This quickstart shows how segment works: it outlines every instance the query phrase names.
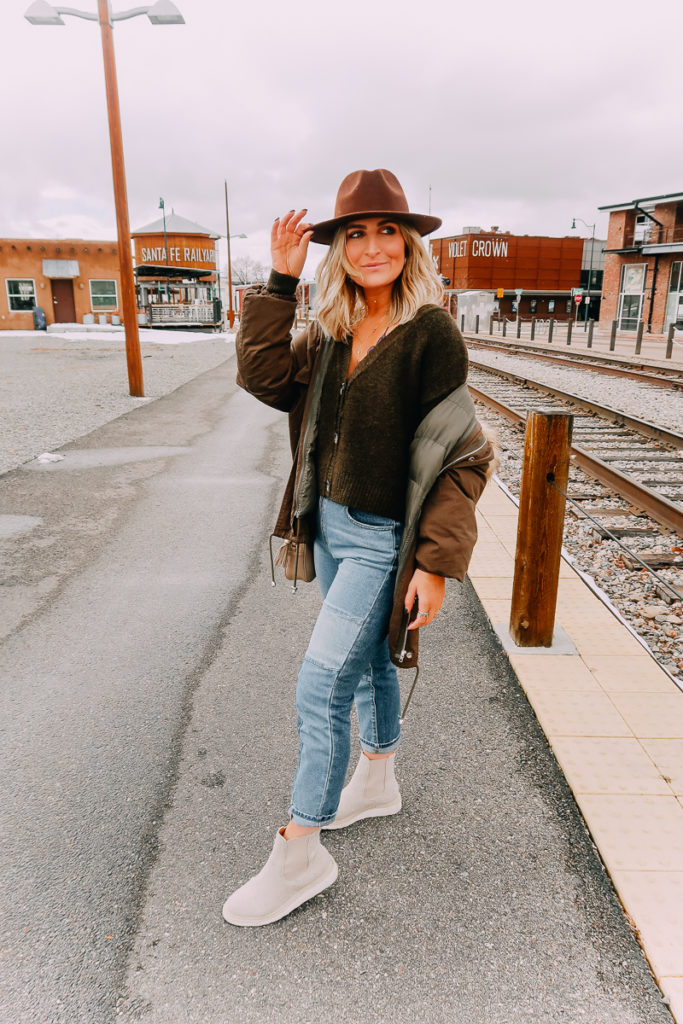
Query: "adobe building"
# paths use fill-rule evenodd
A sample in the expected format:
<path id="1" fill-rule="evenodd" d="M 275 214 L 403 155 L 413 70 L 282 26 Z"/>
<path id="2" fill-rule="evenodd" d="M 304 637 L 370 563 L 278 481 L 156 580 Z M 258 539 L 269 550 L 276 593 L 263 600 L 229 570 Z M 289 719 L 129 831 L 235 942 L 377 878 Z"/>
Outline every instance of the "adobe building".
<path id="1" fill-rule="evenodd" d="M 649 333 L 666 333 L 673 323 L 683 329 L 683 193 L 674 193 L 599 207 L 610 212 L 606 250 L 601 319 L 601 326 L 608 328 L 615 319 L 620 330 L 635 332 L 641 319 Z"/>
<path id="2" fill-rule="evenodd" d="M 122 323 L 118 242 L 77 239 L 0 239 L 0 330 L 30 330 L 34 328 L 33 309 L 42 308 L 47 323 Z M 156 221 L 132 233 L 133 240 L 138 316 L 140 324 L 164 327 L 220 327 L 222 318 L 217 279 L 217 234 L 173 213 L 164 220 Z"/>
<path id="3" fill-rule="evenodd" d="M 599 310 L 602 275 L 604 242 L 575 236 L 558 237 L 518 235 L 500 231 L 496 226 L 486 233 L 479 227 L 465 227 L 460 235 L 431 240 L 431 253 L 438 271 L 445 280 L 449 310 L 457 315 L 457 297 L 459 293 L 471 291 L 487 291 L 496 296 L 499 315 L 509 317 L 515 315 L 566 320 L 580 314 L 573 300 L 573 292 L 583 288 L 583 295 L 590 298 L 589 317 L 595 319 Z M 518 311 L 517 290 L 521 291 Z M 589 272 L 591 276 L 589 293 Z"/>
<path id="4" fill-rule="evenodd" d="M 33 308 L 43 308 L 47 323 L 104 322 L 120 321 L 120 281 L 118 247 L 114 241 L 67 239 L 3 239 L 0 244 L 0 330 L 29 330 L 34 328 Z"/>

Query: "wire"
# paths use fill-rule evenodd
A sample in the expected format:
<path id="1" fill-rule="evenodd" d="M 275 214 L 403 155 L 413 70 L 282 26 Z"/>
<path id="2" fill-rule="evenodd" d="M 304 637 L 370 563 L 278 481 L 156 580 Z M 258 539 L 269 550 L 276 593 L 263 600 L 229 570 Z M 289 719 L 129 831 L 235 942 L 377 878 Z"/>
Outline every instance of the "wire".
<path id="1" fill-rule="evenodd" d="M 651 573 L 659 582 L 662 586 L 668 590 L 675 596 L 675 600 L 683 601 L 683 594 L 679 593 L 674 586 L 670 584 L 628 547 L 605 526 L 582 508 L 580 504 L 568 495 L 552 480 L 548 482 L 586 517 L 598 526 L 601 531 L 609 536 L 628 556 L 636 561 Z"/>
<path id="2" fill-rule="evenodd" d="M 605 526 L 582 508 L 578 502 L 567 494 L 553 481 L 547 481 L 587 518 L 593 522 L 600 530 L 608 535 L 628 556 L 636 561 L 652 575 L 664 588 L 672 593 L 676 601 L 683 601 L 683 595 L 673 585 L 669 583 L 637 555 L 633 550 L 629 548 Z M 506 448 L 501 450 L 511 456 L 519 462 L 523 463 L 523 457 L 510 449 Z"/>

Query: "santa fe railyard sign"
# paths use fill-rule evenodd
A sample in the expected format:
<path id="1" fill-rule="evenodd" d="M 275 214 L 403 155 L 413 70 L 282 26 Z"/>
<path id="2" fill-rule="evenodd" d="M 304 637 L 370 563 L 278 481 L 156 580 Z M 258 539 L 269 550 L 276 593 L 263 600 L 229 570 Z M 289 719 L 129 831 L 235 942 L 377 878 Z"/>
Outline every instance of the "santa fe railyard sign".
<path id="1" fill-rule="evenodd" d="M 173 265 L 180 265 L 209 264 L 216 265 L 216 248 L 203 248 L 177 245 L 168 247 L 168 264 Z M 142 246 L 140 249 L 141 263 L 159 265 L 166 263 L 166 250 L 163 246 L 151 247 Z"/>

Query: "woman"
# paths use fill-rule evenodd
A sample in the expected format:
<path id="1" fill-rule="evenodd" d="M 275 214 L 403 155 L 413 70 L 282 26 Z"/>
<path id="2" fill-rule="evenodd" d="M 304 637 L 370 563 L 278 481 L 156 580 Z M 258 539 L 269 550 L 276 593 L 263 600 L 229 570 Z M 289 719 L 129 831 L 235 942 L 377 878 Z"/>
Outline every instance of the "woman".
<path id="1" fill-rule="evenodd" d="M 349 174 L 340 185 L 333 219 L 313 225 L 303 221 L 307 210 L 291 211 L 274 222 L 271 239 L 273 269 L 268 284 L 246 294 L 237 342 L 238 383 L 261 401 L 288 413 L 294 464 L 274 534 L 290 543 L 290 554 L 313 542 L 315 568 L 324 600 L 297 682 L 299 751 L 288 824 L 279 831 L 266 866 L 227 900 L 222 913 L 230 924 L 255 926 L 274 922 L 336 881 L 338 865 L 320 842 L 320 829 L 343 828 L 362 818 L 395 814 L 402 806 L 394 771 L 395 752 L 400 742 L 400 696 L 396 666 L 417 667 L 417 630 L 435 620 L 443 601 L 446 575 L 463 580 L 476 535 L 474 505 L 484 487 L 492 450 L 479 425 L 466 386 L 467 352 L 453 319 L 441 308 L 442 284 L 420 239 L 440 225 L 439 218 L 411 213 L 399 182 L 390 171 L 359 171 Z M 318 320 L 291 341 L 296 305 L 295 291 L 311 239 L 330 247 L 318 270 Z M 350 712 L 356 703 L 362 754 L 352 779 L 342 791 L 350 754 Z"/>

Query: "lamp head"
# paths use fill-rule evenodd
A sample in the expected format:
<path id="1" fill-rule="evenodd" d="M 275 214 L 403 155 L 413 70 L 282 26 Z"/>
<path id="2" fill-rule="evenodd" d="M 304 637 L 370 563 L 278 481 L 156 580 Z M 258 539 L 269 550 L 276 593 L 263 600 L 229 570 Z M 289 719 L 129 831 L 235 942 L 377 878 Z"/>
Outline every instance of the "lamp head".
<path id="1" fill-rule="evenodd" d="M 35 0 L 26 11 L 24 16 L 32 25 L 64 25 L 65 23 L 58 13 L 57 9 L 44 0 Z"/>
<path id="2" fill-rule="evenodd" d="M 147 16 L 152 24 L 157 25 L 185 24 L 184 18 L 172 0 L 158 0 L 147 10 Z"/>
<path id="3" fill-rule="evenodd" d="M 575 217 L 572 221 L 571 229 L 576 229 Z"/>
<path id="4" fill-rule="evenodd" d="M 164 210 L 165 208 L 165 204 L 164 199 L 160 197 L 159 201 L 158 208 Z"/>

